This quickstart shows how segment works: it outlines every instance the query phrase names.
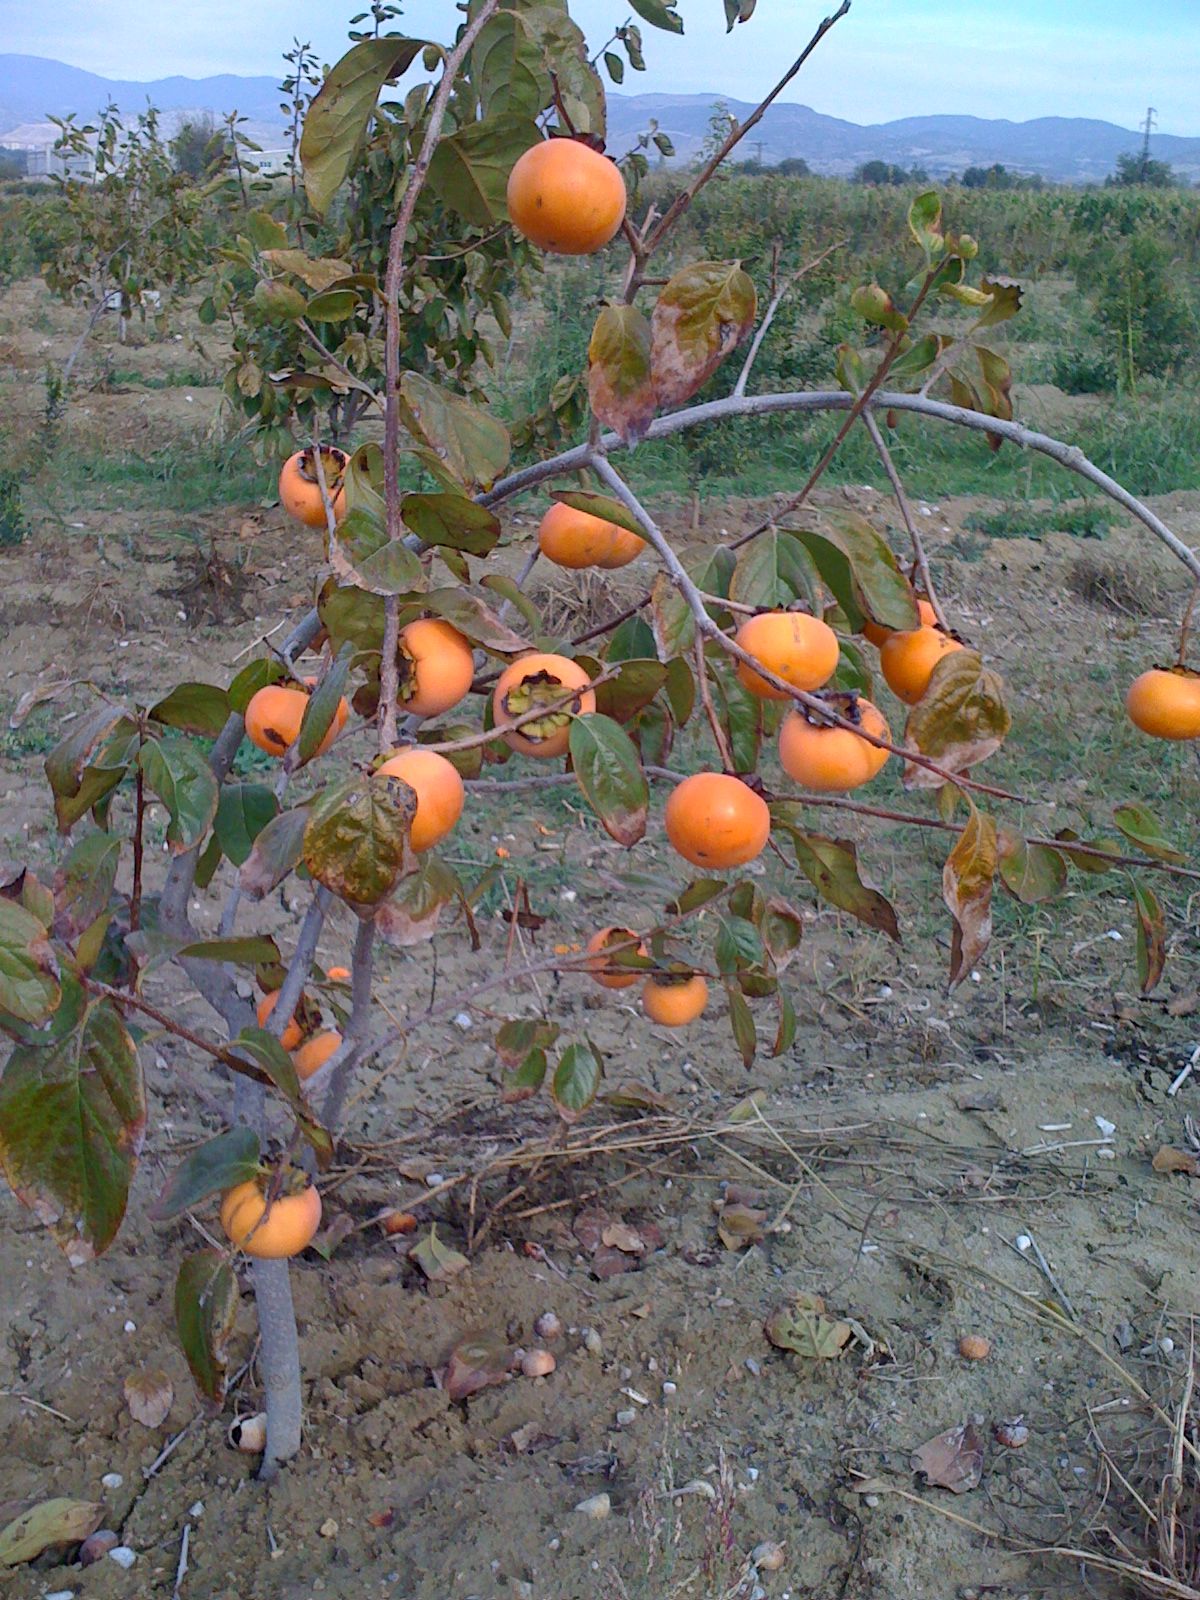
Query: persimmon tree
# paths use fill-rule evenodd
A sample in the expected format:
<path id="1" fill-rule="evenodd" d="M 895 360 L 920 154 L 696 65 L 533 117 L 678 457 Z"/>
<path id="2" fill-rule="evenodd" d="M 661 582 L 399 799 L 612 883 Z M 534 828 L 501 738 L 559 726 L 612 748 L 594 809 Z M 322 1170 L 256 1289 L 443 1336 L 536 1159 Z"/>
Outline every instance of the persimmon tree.
<path id="1" fill-rule="evenodd" d="M 52 119 L 60 130 L 55 152 L 76 162 L 74 170 L 54 179 L 58 194 L 43 205 L 43 276 L 53 295 L 82 308 L 86 320 L 63 368 L 63 384 L 68 385 L 80 354 L 103 312 L 112 308 L 118 315 L 122 343 L 129 318 L 151 311 L 160 332 L 166 329 L 173 301 L 208 270 L 211 257 L 206 225 L 213 210 L 211 199 L 220 185 L 219 171 L 196 177 L 178 169 L 153 107 L 128 120 L 110 102 L 94 124 L 79 125 L 73 116 Z"/>
<path id="2" fill-rule="evenodd" d="M 797 1022 L 786 974 L 802 936 L 800 906 L 742 870 L 768 851 L 796 886 L 896 940 L 900 913 L 869 881 L 854 846 L 820 821 L 840 810 L 948 835 L 942 887 L 952 932 L 949 984 L 957 985 L 987 950 L 995 885 L 1028 904 L 1054 898 L 1072 870 L 1134 878 L 1141 987 L 1153 989 L 1164 968 L 1166 919 L 1149 874 L 1191 873 L 1146 807 L 1128 799 L 1113 811 L 1114 838 L 1027 835 L 1018 796 L 980 775 L 1010 732 L 1009 690 L 946 612 L 886 440 L 888 416 L 906 412 L 1047 455 L 1116 499 L 1200 579 L 1200 561 L 1159 518 L 1074 449 L 1014 421 L 1009 370 L 989 331 L 1019 311 L 1019 285 L 975 272 L 975 242 L 948 229 L 933 190 L 911 205 L 909 285 L 900 301 L 872 283 L 854 294 L 863 337 L 831 354 L 839 386 L 809 393 L 753 394 L 753 359 L 780 297 L 759 317 L 754 280 L 738 261 L 671 261 L 666 247 L 692 200 L 849 6 L 839 8 L 747 122 L 734 126 L 660 214 L 630 215 L 619 174 L 602 155 L 604 90 L 563 0 L 474 0 L 451 45 L 377 34 L 357 39 L 310 105 L 300 145 L 306 205 L 320 224 L 340 208 L 342 253 L 332 257 L 290 208 L 254 214 L 223 268 L 231 299 L 264 311 L 236 349 L 234 385 L 269 425 L 303 424 L 280 486 L 291 513 L 324 526 L 328 556 L 310 612 L 228 684 L 182 682 L 148 703 L 97 696 L 46 761 L 58 826 L 73 841 L 51 884 L 22 869 L 0 897 L 0 1022 L 13 1044 L 0 1084 L 0 1157 L 11 1186 L 79 1267 L 110 1245 L 120 1228 L 149 1114 L 138 1053 L 140 1029 L 164 1029 L 231 1088 L 229 1127 L 192 1149 L 153 1208 L 163 1222 L 218 1197 L 226 1241 L 183 1257 L 174 1294 L 179 1335 L 201 1394 L 222 1404 L 242 1251 L 257 1298 L 267 1422 L 264 1476 L 300 1448 L 302 1382 L 286 1260 L 312 1240 L 351 1078 L 433 1021 L 554 970 L 640 994 L 648 1022 L 684 1027 L 721 994 L 739 1058 L 790 1051 Z M 561 784 L 577 788 L 612 839 L 633 852 L 660 825 L 681 866 L 677 892 L 630 927 L 600 928 L 581 953 L 538 955 L 395 1020 L 372 1000 L 378 946 L 408 947 L 443 933 L 456 915 L 473 943 L 480 884 L 464 883 L 438 849 L 465 808 L 511 805 Z M 510 214 L 555 251 L 612 248 L 612 288 L 590 338 L 585 438 L 513 468 L 510 435 L 474 387 L 479 315 L 500 310 L 532 249 L 512 233 Z M 637 444 L 736 417 L 835 412 L 835 435 L 794 495 L 756 528 L 686 563 L 617 465 Z M 602 1086 L 603 1052 L 531 1002 L 495 1036 L 505 1099 L 546 1094 L 566 1124 L 585 1115 Z M 523 586 L 536 559 L 604 568 L 640 561 L 647 588 L 624 616 L 567 640 L 551 635 Z M 855 427 L 871 435 L 912 545 L 902 556 L 866 518 L 810 499 L 841 443 Z M 1178 658 L 1133 692 L 1129 714 L 1151 734 L 1196 737 L 1200 678 L 1186 667 L 1186 620 Z M 320 412 L 348 393 L 382 421 L 382 438 L 343 453 L 309 437 Z M 501 508 L 534 493 L 545 514 L 538 547 L 516 578 L 504 566 Z M 288 881 L 305 910 L 290 941 L 253 929 L 253 907 Z M 316 958 L 327 916 L 339 901 L 357 925 L 349 971 L 324 970 Z M 893 762 L 911 799 L 903 810 L 852 797 Z M 273 782 L 242 778 L 234 763 L 246 738 L 279 763 Z M 147 853 L 147 810 L 164 811 L 169 864 L 160 882 Z M 723 398 L 691 404 L 745 340 L 750 350 Z M 180 979 L 200 993 L 216 1020 L 205 1030 L 180 1021 Z M 669 33 L 683 28 L 669 0 L 634 0 L 640 17 Z M 201 894 L 221 903 L 216 936 L 198 934 L 192 907 Z M 262 358 L 266 325 L 286 334 L 288 365 Z M 379 96 L 419 64 L 425 74 L 397 106 Z M 413 1256 L 434 1274 L 446 1249 L 432 1233 Z M 670 761 L 685 737 L 702 769 L 685 776 Z M 749 19 L 753 0 L 724 0 L 729 27 Z M 877 665 L 901 711 L 875 706 Z"/>

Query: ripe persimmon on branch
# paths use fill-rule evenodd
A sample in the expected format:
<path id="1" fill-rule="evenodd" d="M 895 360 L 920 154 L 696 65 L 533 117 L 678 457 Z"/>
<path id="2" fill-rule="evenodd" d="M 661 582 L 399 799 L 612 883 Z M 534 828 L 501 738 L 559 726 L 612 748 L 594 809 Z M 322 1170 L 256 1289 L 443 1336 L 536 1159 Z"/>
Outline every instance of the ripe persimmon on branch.
<path id="1" fill-rule="evenodd" d="M 199 1390 L 218 1409 L 225 1397 L 239 1270 L 249 1261 L 262 1341 L 267 1478 L 302 1446 L 302 1375 L 287 1263 L 318 1235 L 323 1185 L 355 1074 L 423 1028 L 505 989 L 537 1007 L 502 1023 L 495 1036 L 502 1097 L 514 1103 L 544 1091 L 565 1126 L 586 1115 L 600 1091 L 605 1062 L 587 1037 L 563 1038 L 537 978 L 570 973 L 637 994 L 648 1022 L 687 1027 L 721 994 L 740 1061 L 791 1049 L 797 1017 L 786 979 L 804 927 L 801 907 L 762 884 L 755 862 L 769 849 L 795 886 L 898 941 L 898 912 L 864 875 L 855 845 L 812 829 L 816 807 L 951 834 L 942 892 L 953 926 L 950 984 L 958 984 L 987 950 L 995 885 L 1032 905 L 1062 892 L 1070 869 L 1194 876 L 1150 811 L 1130 799 L 1112 817 L 1126 842 L 1031 834 L 981 806 L 1023 800 L 978 774 L 1011 730 L 1006 685 L 952 629 L 877 414 L 906 411 L 1046 454 L 1120 502 L 1200 578 L 1198 557 L 1151 511 L 1072 447 L 1015 422 L 1007 361 L 979 339 L 1021 308 L 1015 283 L 973 273 L 975 241 L 947 232 L 936 192 L 918 195 L 909 212 L 917 285 L 906 312 L 874 283 L 853 296 L 864 338 L 831 354 L 840 389 L 772 395 L 746 393 L 782 291 L 759 319 L 755 281 L 739 261 L 683 261 L 666 277 L 642 271 L 718 165 L 849 7 L 843 3 L 760 107 L 662 210 L 626 215 L 641 152 L 618 167 L 602 154 L 605 102 L 594 59 L 562 0 L 524 9 L 475 0 L 449 47 L 388 35 L 356 39 L 310 106 L 299 148 L 305 182 L 244 216 L 218 264 L 201 320 L 230 319 L 234 354 L 226 390 L 281 468 L 280 504 L 325 543 L 314 608 L 224 685 L 184 682 L 148 703 L 97 697 L 46 760 L 58 827 L 73 838 L 52 888 L 28 868 L 0 894 L 0 1025 L 13 1044 L 0 1084 L 0 1159 L 15 1193 L 38 1212 L 75 1265 L 109 1247 L 123 1218 L 149 1112 L 130 1014 L 148 1016 L 231 1085 L 229 1122 L 173 1170 L 153 1212 L 165 1224 L 216 1200 L 226 1244 L 184 1257 L 174 1294 L 181 1340 Z M 651 782 L 671 784 L 661 825 L 685 881 L 634 928 L 597 928 L 583 951 L 539 955 L 498 864 L 466 883 L 441 849 L 464 811 L 496 796 L 574 785 L 611 840 L 632 851 L 649 832 Z M 737 541 L 685 558 L 613 462 L 621 450 L 725 419 L 842 412 L 834 438 L 787 502 Z M 477 376 L 488 320 L 510 332 L 509 295 L 542 255 L 594 253 L 621 235 L 632 249 L 590 339 L 587 419 L 551 402 L 583 442 L 512 469 L 513 443 Z M 386 949 L 419 946 L 460 913 L 474 948 L 484 940 L 475 914 L 501 880 L 515 962 L 422 1009 L 380 1007 L 372 989 Z M 564 645 L 524 591 L 537 561 L 607 571 L 640 560 L 655 573 L 641 602 Z M 856 422 L 872 437 L 909 533 L 916 585 L 867 519 L 809 498 Z M 1186 621 L 1177 663 L 1139 676 L 1127 704 L 1136 727 L 1169 740 L 1200 738 L 1200 678 L 1186 666 Z M 505 541 L 497 507 L 553 484 L 536 546 L 515 578 L 494 557 Z M 1140 983 L 1150 994 L 1167 958 L 1166 912 L 1140 875 L 1134 882 Z M 303 914 L 289 937 L 244 928 L 263 898 L 307 878 Z M 914 800 L 938 790 L 937 815 L 847 797 L 876 781 L 895 756 Z M 221 1023 L 221 1043 L 178 1016 L 178 990 L 154 992 L 163 968 L 179 972 Z M 323 962 L 336 907 L 356 925 L 349 969 Z M 745 340 L 751 348 L 726 398 L 690 404 Z M 169 865 L 156 882 L 145 840 L 151 807 L 165 815 Z M 875 695 L 875 651 L 905 723 L 893 738 Z M 202 937 L 192 913 L 197 895 L 222 895 L 216 937 Z M 925 326 L 947 302 L 973 314 L 965 337 Z M 351 437 L 371 401 L 384 415 L 383 442 Z M 420 61 L 430 76 L 396 103 L 383 91 Z M 244 740 L 278 766 L 269 782 L 239 764 Z M 695 773 L 668 766 L 674 740 L 694 734 Z M 630 23 L 615 34 L 637 68 L 642 36 Z"/>

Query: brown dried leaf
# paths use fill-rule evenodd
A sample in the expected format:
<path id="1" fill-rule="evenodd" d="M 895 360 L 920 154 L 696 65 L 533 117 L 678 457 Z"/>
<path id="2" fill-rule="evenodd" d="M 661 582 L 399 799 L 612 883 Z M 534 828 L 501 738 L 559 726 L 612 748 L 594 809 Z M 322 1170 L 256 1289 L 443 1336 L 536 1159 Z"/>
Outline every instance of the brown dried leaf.
<path id="1" fill-rule="evenodd" d="M 124 1398 L 133 1419 L 150 1429 L 159 1428 L 169 1413 L 174 1397 L 173 1385 L 167 1374 L 160 1369 L 143 1369 L 126 1378 L 124 1385 Z"/>
<path id="2" fill-rule="evenodd" d="M 646 1244 L 637 1230 L 620 1220 L 611 1223 L 602 1230 L 601 1237 L 602 1245 L 615 1248 L 626 1253 L 640 1256 L 646 1252 Z"/>
<path id="3" fill-rule="evenodd" d="M 573 1229 L 575 1236 L 583 1250 L 590 1254 L 599 1249 L 602 1243 L 604 1230 L 610 1225 L 611 1219 L 608 1214 L 592 1207 L 579 1213 L 574 1220 Z"/>
<path id="4" fill-rule="evenodd" d="M 726 1203 L 720 1210 L 717 1225 L 718 1236 L 726 1249 L 733 1251 L 739 1251 L 763 1239 L 763 1227 L 767 1213 L 739 1203 Z"/>
<path id="5" fill-rule="evenodd" d="M 431 1225 L 429 1234 L 409 1251 L 409 1258 L 416 1263 L 430 1282 L 447 1282 L 463 1272 L 470 1265 L 467 1258 L 442 1242 L 437 1235 L 436 1225 Z"/>
<path id="6" fill-rule="evenodd" d="M 511 1371 L 512 1354 L 511 1347 L 500 1336 L 487 1331 L 467 1335 L 453 1349 L 446 1365 L 442 1386 L 452 1401 L 457 1402 L 484 1388 L 506 1382 Z"/>
<path id="7" fill-rule="evenodd" d="M 834 1359 L 842 1355 L 853 1334 L 853 1330 L 847 1322 L 825 1316 L 825 1303 L 819 1295 L 797 1294 L 790 1303 L 775 1308 L 766 1319 L 764 1331 L 769 1341 L 777 1347 L 810 1359 Z"/>
<path id="8" fill-rule="evenodd" d="M 926 1442 L 913 1453 L 911 1464 L 913 1471 L 923 1473 L 931 1486 L 943 1487 L 956 1494 L 968 1492 L 978 1486 L 982 1478 L 984 1454 L 983 1438 L 973 1424 L 968 1422 L 944 1432 Z"/>
<path id="9" fill-rule="evenodd" d="M 1182 1173 L 1190 1177 L 1200 1176 L 1200 1162 L 1194 1154 L 1164 1144 L 1155 1154 L 1152 1160 L 1152 1168 L 1156 1173 L 1165 1174 Z"/>
<path id="10" fill-rule="evenodd" d="M 591 1270 L 594 1276 L 601 1281 L 626 1273 L 635 1269 L 639 1258 L 615 1247 L 602 1245 L 592 1257 Z"/>

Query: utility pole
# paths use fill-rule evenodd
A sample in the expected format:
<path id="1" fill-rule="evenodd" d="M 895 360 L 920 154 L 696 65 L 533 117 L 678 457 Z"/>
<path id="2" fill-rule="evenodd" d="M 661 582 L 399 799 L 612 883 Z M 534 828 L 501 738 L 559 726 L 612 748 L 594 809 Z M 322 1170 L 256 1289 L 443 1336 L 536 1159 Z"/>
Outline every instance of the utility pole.
<path id="1" fill-rule="evenodd" d="M 1150 158 L 1150 140 L 1156 118 L 1156 108 L 1149 107 L 1143 125 L 1143 141 L 1141 159 L 1141 179 L 1145 182 Z"/>
<path id="2" fill-rule="evenodd" d="M 757 165 L 761 168 L 763 161 L 764 140 L 755 140 L 754 146 L 756 154 Z"/>

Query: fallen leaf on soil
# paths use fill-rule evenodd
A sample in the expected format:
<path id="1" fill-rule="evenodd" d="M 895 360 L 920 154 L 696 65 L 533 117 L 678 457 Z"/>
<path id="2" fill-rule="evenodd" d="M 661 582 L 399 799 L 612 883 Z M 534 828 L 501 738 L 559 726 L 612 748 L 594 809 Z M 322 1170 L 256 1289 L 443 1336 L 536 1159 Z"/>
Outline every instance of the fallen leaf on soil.
<path id="1" fill-rule="evenodd" d="M 767 1196 L 762 1190 L 730 1181 L 723 1190 L 723 1205 L 740 1205 L 758 1208 L 765 1206 Z"/>
<path id="2" fill-rule="evenodd" d="M 379 1529 L 388 1529 L 393 1525 L 396 1514 L 394 1509 L 387 1510 L 371 1513 L 367 1518 L 367 1522 L 371 1527 Z"/>
<path id="3" fill-rule="evenodd" d="M 987 1112 L 998 1109 L 1000 1105 L 999 1093 L 971 1087 L 960 1092 L 955 1098 L 955 1106 L 961 1111 Z"/>
<path id="4" fill-rule="evenodd" d="M 956 1494 L 968 1492 L 978 1486 L 982 1477 L 984 1453 L 982 1438 L 973 1424 L 969 1422 L 948 1430 L 929 1440 L 913 1453 L 911 1463 L 913 1471 L 923 1473 L 931 1486 L 943 1487 Z"/>
<path id="5" fill-rule="evenodd" d="M 763 1239 L 763 1225 L 766 1219 L 766 1212 L 754 1209 L 744 1204 L 725 1204 L 719 1213 L 717 1225 L 718 1236 L 726 1249 L 733 1251 L 739 1251 Z"/>
<path id="6" fill-rule="evenodd" d="M 759 1119 L 759 1109 L 766 1097 L 764 1090 L 757 1089 L 736 1104 L 727 1116 L 727 1123 L 735 1125 Z"/>
<path id="7" fill-rule="evenodd" d="M 579 1213 L 573 1224 L 573 1231 L 580 1246 L 588 1253 L 593 1253 L 600 1248 L 604 1230 L 609 1225 L 611 1220 L 608 1214 L 595 1209 L 589 1209 Z"/>
<path id="8" fill-rule="evenodd" d="M 340 1212 L 335 1215 L 330 1223 L 312 1242 L 312 1246 L 324 1259 L 329 1260 L 342 1243 L 355 1232 L 355 1226 L 353 1220 L 347 1212 Z"/>
<path id="9" fill-rule="evenodd" d="M 625 1080 L 600 1096 L 602 1101 L 619 1109 L 660 1112 L 669 1110 L 672 1103 L 668 1097 L 659 1093 L 650 1087 L 634 1080 Z"/>
<path id="10" fill-rule="evenodd" d="M 635 1270 L 639 1258 L 614 1247 L 602 1245 L 594 1254 L 591 1263 L 591 1270 L 594 1276 L 602 1281 Z"/>
<path id="11" fill-rule="evenodd" d="M 0 1531 L 0 1566 L 15 1566 L 33 1561 L 46 1550 L 57 1546 L 80 1543 L 100 1525 L 104 1507 L 97 1503 L 77 1501 L 65 1498 L 55 1498 L 43 1502 L 20 1514 Z"/>
<path id="12" fill-rule="evenodd" d="M 825 1303 L 819 1295 L 799 1294 L 790 1303 L 775 1308 L 766 1319 L 764 1330 L 769 1341 L 777 1347 L 811 1359 L 833 1359 L 841 1356 L 853 1335 L 849 1323 L 825 1316 Z"/>
<path id="13" fill-rule="evenodd" d="M 637 1230 L 620 1221 L 614 1221 L 604 1228 L 601 1234 L 601 1243 L 605 1246 L 612 1247 L 624 1252 L 640 1256 L 645 1253 L 645 1243 Z"/>
<path id="14" fill-rule="evenodd" d="M 1200 992 L 1176 996 L 1168 1003 L 1166 1009 L 1169 1015 L 1176 1018 L 1190 1015 L 1200 1008 Z"/>
<path id="15" fill-rule="evenodd" d="M 413 1259 L 430 1282 L 448 1282 L 466 1269 L 469 1263 L 467 1258 L 438 1239 L 435 1225 L 431 1225 L 429 1234 L 413 1247 L 409 1253 L 409 1259 Z"/>
<path id="16" fill-rule="evenodd" d="M 151 1429 L 158 1428 L 168 1415 L 174 1398 L 173 1386 L 167 1374 L 159 1369 L 149 1370 L 144 1369 L 126 1378 L 124 1385 L 124 1396 L 130 1413 L 134 1420 Z"/>
<path id="17" fill-rule="evenodd" d="M 460 1401 L 484 1388 L 506 1382 L 510 1374 L 512 1355 L 511 1347 L 499 1336 L 486 1332 L 470 1334 L 458 1343 L 451 1353 L 445 1369 L 442 1386 L 452 1401 Z"/>
<path id="18" fill-rule="evenodd" d="M 1164 1145 L 1157 1151 L 1152 1160 L 1153 1171 L 1162 1174 L 1182 1173 L 1190 1177 L 1200 1176 L 1200 1162 L 1194 1154 Z"/>

